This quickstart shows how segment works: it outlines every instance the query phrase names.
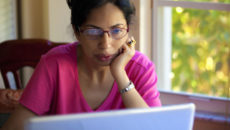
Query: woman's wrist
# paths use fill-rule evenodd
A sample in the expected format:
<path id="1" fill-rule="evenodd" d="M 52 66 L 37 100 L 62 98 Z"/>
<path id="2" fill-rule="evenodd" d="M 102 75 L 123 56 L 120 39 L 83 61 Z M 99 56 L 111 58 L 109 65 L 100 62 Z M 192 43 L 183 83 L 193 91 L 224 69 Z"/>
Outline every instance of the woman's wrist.
<path id="1" fill-rule="evenodd" d="M 115 80 L 119 80 L 124 78 L 127 77 L 126 71 L 123 69 L 114 69 L 112 70 L 111 71 L 111 72 Z"/>
<path id="2" fill-rule="evenodd" d="M 121 71 L 115 71 L 117 72 L 113 74 L 114 78 L 116 81 L 118 85 L 119 89 L 120 90 L 126 88 L 127 86 L 130 82 L 130 80 L 128 76 L 127 75 L 126 71 L 124 70 L 125 71 L 119 70 Z"/>
<path id="3" fill-rule="evenodd" d="M 135 88 L 135 87 L 132 81 L 130 81 L 128 85 L 126 85 L 128 86 L 120 90 L 121 95 L 122 94 L 127 92 L 134 88 Z"/>

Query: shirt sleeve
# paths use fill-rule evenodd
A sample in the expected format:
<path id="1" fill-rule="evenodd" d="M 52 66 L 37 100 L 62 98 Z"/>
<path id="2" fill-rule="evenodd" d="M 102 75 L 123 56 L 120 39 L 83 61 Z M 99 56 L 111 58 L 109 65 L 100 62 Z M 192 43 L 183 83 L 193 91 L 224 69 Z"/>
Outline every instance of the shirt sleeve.
<path id="1" fill-rule="evenodd" d="M 54 87 L 52 86 L 55 86 L 55 82 L 54 78 L 55 72 L 51 72 L 53 71 L 55 67 L 51 64 L 47 64 L 45 56 L 42 56 L 41 60 L 40 61 L 36 67 L 34 72 L 22 95 L 20 99 L 20 103 L 27 108 L 38 115 L 42 115 L 48 112 L 49 112 L 53 95 Z"/>
<path id="2" fill-rule="evenodd" d="M 147 63 L 149 64 L 145 67 L 138 65 L 135 68 L 136 74 L 135 78 L 133 75 L 134 80 L 133 81 L 137 90 L 139 93 L 150 107 L 157 106 L 161 106 L 161 102 L 159 97 L 160 95 L 159 90 L 158 92 L 156 84 L 157 82 L 157 76 L 155 71 L 155 67 L 153 63 Z"/>

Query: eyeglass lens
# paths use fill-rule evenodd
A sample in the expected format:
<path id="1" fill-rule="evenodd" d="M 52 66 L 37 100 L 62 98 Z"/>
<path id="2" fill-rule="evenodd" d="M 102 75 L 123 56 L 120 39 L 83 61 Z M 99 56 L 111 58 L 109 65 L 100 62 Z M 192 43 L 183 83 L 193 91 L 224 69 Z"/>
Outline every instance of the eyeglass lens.
<path id="1" fill-rule="evenodd" d="M 104 34 L 104 33 L 108 33 L 109 37 L 110 36 L 114 39 L 120 39 L 122 38 L 127 34 L 128 30 L 129 29 L 121 28 L 113 28 L 108 31 L 105 31 L 101 29 L 97 28 L 88 28 L 90 29 L 86 29 L 82 31 L 85 36 L 90 39 L 97 39 L 101 38 Z"/>

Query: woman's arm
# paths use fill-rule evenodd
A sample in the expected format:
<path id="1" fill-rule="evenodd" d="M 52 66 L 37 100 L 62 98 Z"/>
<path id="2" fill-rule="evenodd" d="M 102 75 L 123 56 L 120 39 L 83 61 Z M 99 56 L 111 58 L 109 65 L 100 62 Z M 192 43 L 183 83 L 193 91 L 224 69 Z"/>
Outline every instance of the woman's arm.
<path id="1" fill-rule="evenodd" d="M 128 87 L 130 80 L 127 75 L 125 69 L 125 67 L 134 55 L 135 53 L 135 49 L 134 45 L 129 46 L 125 43 L 122 47 L 122 51 L 111 64 L 111 65 L 110 69 L 113 76 L 118 84 L 118 89 L 121 90 Z M 140 95 L 135 88 L 132 88 L 132 89 L 128 91 L 121 94 L 123 101 L 124 104 L 126 108 L 134 108 L 149 107 L 148 105 Z M 134 40 L 132 37 L 131 40 Z"/>
<path id="2" fill-rule="evenodd" d="M 141 96 L 135 88 L 133 88 L 128 91 L 121 94 L 123 101 L 124 104 L 126 108 L 140 108 L 149 107 L 148 105 Z M 119 90 L 126 88 L 129 85 L 130 81 L 125 71 L 121 72 L 119 72 L 119 74 L 115 79 L 118 84 L 119 88 Z"/>
<path id="3" fill-rule="evenodd" d="M 20 104 L 19 104 L 18 108 L 11 114 L 9 118 L 6 122 L 1 129 L 2 130 L 24 130 L 24 122 L 28 119 L 32 117 L 36 116 L 36 114 L 26 108 Z"/>

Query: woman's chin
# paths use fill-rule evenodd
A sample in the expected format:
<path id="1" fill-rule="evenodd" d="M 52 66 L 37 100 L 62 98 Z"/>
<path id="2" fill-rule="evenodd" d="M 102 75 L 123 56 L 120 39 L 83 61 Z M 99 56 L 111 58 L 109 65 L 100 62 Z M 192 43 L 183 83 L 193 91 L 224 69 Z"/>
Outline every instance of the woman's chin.
<path id="1" fill-rule="evenodd" d="M 108 61 L 100 61 L 99 60 L 98 65 L 103 66 L 110 66 L 110 65 L 112 62 L 112 60 Z"/>

